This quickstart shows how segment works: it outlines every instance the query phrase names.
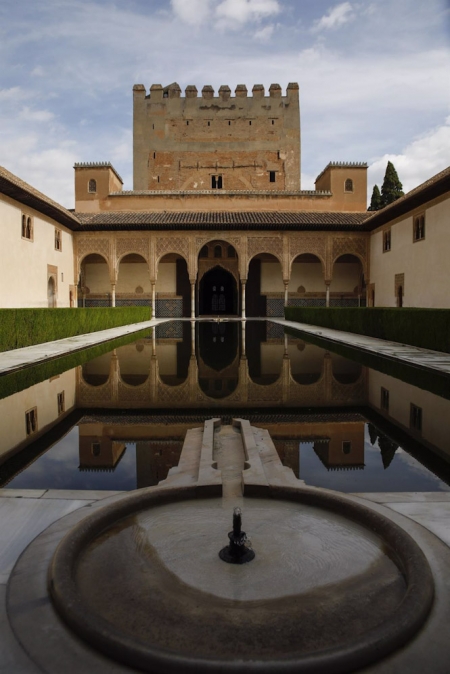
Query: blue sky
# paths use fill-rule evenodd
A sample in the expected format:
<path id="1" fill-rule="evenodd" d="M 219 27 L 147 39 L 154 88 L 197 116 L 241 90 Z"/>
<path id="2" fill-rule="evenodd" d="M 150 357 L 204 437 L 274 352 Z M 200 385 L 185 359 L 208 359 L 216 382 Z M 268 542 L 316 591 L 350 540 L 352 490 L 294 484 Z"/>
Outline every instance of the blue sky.
<path id="1" fill-rule="evenodd" d="M 369 197 L 374 182 L 381 183 L 388 158 L 392 160 L 407 191 L 450 164 L 450 6 L 448 0 L 370 0 L 337 2 L 301 0 L 133 0 L 119 3 L 108 0 L 1 0 L 0 13 L 0 164 L 68 207 L 73 207 L 73 162 L 110 160 L 124 179 L 124 189 L 132 189 L 132 85 L 178 82 L 180 86 L 212 84 L 217 92 L 219 85 L 245 83 L 250 91 L 253 84 L 278 82 L 284 90 L 291 80 L 300 84 L 302 144 L 302 189 L 313 189 L 315 178 L 329 161 L 367 161 L 369 165 Z"/>

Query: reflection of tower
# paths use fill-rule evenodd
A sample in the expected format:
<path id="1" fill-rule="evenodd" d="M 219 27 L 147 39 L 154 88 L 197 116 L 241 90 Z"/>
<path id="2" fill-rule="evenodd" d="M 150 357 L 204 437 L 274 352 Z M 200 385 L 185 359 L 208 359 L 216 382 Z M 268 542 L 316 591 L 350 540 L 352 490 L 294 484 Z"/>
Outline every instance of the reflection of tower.
<path id="1" fill-rule="evenodd" d="M 183 443 L 183 439 L 168 439 L 166 440 L 145 440 L 136 442 L 136 466 L 137 488 L 142 488 L 156 485 L 162 480 L 166 479 L 169 469 L 174 466 L 178 465 Z"/>
<path id="2" fill-rule="evenodd" d="M 277 438 L 273 435 L 272 439 L 283 466 L 290 467 L 298 479 L 300 475 L 300 463 L 299 438 Z"/>
<path id="3" fill-rule="evenodd" d="M 335 470 L 364 469 L 364 436 L 365 422 L 357 422 L 334 424 L 329 424 L 326 430 L 326 436 L 314 441 L 314 450 L 316 454 L 320 459 L 327 469 Z"/>
<path id="4" fill-rule="evenodd" d="M 80 424 L 79 445 L 79 471 L 114 471 L 126 449 L 126 444 L 120 441 L 115 441 L 106 436 L 90 435 L 82 435 L 82 427 Z"/>

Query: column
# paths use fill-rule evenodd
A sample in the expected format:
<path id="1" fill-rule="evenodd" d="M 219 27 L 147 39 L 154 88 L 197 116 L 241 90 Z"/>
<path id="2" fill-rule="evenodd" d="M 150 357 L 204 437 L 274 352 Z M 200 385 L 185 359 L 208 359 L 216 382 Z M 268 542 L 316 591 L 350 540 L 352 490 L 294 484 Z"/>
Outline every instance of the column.
<path id="1" fill-rule="evenodd" d="M 191 319 L 191 357 L 195 357 L 195 321 Z"/>
<path id="2" fill-rule="evenodd" d="M 242 349 L 241 353 L 241 357 L 244 358 L 246 357 L 246 323 L 242 321 L 241 335 Z"/>
<path id="3" fill-rule="evenodd" d="M 156 284 L 155 282 L 151 282 L 152 300 L 152 318 L 156 318 Z"/>
<path id="4" fill-rule="evenodd" d="M 116 284 L 114 283 L 112 284 L 111 285 L 111 306 L 114 307 L 116 306 Z"/>
<path id="5" fill-rule="evenodd" d="M 332 282 L 326 282 L 326 307 L 329 307 L 330 305 L 330 283 Z"/>
<path id="6" fill-rule="evenodd" d="M 245 293 L 246 287 L 246 280 L 242 280 L 241 283 L 241 317 L 244 321 L 246 318 L 246 306 L 245 308 L 246 297 Z"/>
<path id="7" fill-rule="evenodd" d="M 195 319 L 195 281 L 191 283 L 191 319 Z"/>
<path id="8" fill-rule="evenodd" d="M 287 306 L 288 306 L 289 297 L 288 296 L 288 291 L 289 281 L 284 281 L 284 305 Z"/>

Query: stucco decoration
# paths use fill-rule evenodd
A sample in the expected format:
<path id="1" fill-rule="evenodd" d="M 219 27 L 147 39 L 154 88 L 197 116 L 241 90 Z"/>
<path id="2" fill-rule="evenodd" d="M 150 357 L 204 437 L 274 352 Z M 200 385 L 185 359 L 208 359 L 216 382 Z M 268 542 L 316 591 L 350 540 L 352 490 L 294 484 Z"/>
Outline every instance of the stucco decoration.
<path id="1" fill-rule="evenodd" d="M 122 238 L 124 239 L 118 238 L 116 244 L 116 248 L 117 260 L 121 260 L 125 255 L 132 254 L 137 254 L 144 258 L 148 263 L 148 253 L 149 243 L 148 239 L 142 238 Z"/>
<path id="2" fill-rule="evenodd" d="M 256 255 L 260 253 L 266 253 L 275 255 L 279 259 L 280 263 L 283 259 L 283 239 L 280 237 L 249 237 L 248 242 L 248 259 L 251 260 Z"/>
<path id="3" fill-rule="evenodd" d="M 321 237 L 320 238 L 316 235 L 307 235 L 305 236 L 291 236 L 289 239 L 289 247 L 291 268 L 296 257 L 303 254 L 312 254 L 318 257 L 322 264 L 323 268 L 325 267 L 326 251 L 326 239 Z"/>
<path id="4" fill-rule="evenodd" d="M 189 257 L 189 241 L 188 237 L 159 237 L 156 242 L 156 256 L 159 261 L 165 254 L 172 253 L 181 254 L 188 263 Z"/>
<path id="5" fill-rule="evenodd" d="M 367 243 L 366 238 L 356 237 L 341 237 L 333 239 L 332 250 L 332 258 L 333 264 L 341 255 L 352 254 L 359 258 L 363 264 L 364 272 L 366 272 L 367 254 Z"/>
<path id="6" fill-rule="evenodd" d="M 85 257 L 89 254 L 100 254 L 108 263 L 110 260 L 110 239 L 100 239 L 96 237 L 87 237 L 85 238 L 77 238 L 77 250 L 79 263 Z"/>

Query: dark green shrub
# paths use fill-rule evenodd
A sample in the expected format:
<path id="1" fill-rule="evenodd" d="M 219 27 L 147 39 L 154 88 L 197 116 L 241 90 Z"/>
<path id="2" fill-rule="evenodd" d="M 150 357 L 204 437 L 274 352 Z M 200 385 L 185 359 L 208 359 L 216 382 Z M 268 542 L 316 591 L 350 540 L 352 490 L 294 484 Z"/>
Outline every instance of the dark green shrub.
<path id="1" fill-rule="evenodd" d="M 350 332 L 429 349 L 450 353 L 450 309 L 404 308 L 345 308 L 285 307 L 285 319 L 298 322 Z"/>
<path id="2" fill-rule="evenodd" d="M 88 308 L 22 309 L 0 309 L 0 351 L 5 351 L 64 338 L 98 331 L 119 326 L 151 320 L 151 307 L 103 307 L 101 308 Z"/>

